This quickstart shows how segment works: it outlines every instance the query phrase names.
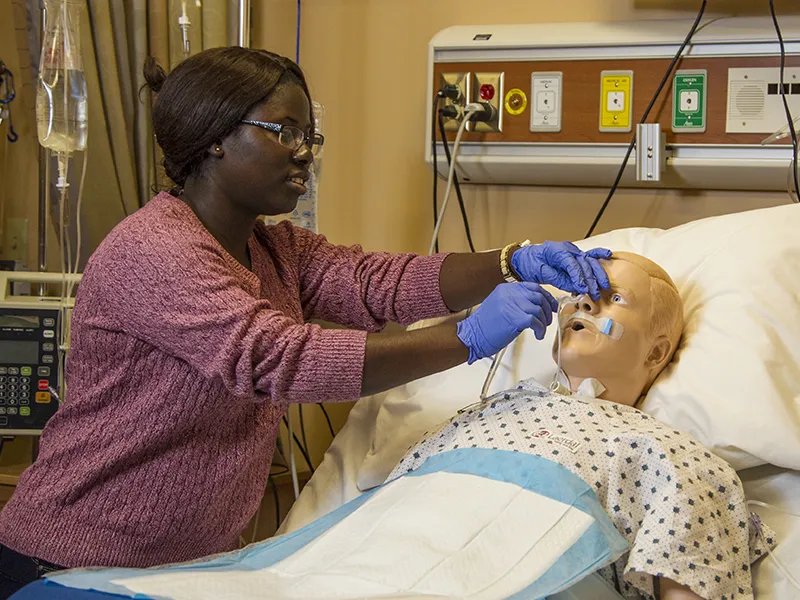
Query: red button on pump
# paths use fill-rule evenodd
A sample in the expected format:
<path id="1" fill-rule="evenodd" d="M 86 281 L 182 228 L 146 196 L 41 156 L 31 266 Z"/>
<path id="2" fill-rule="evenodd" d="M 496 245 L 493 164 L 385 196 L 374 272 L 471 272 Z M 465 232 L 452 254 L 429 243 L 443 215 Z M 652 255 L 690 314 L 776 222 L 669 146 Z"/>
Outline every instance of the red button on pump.
<path id="1" fill-rule="evenodd" d="M 41 390 L 48 390 L 49 388 L 49 381 L 47 380 L 39 380 L 38 383 L 38 389 Z"/>
<path id="2" fill-rule="evenodd" d="M 480 88 L 479 93 L 481 100 L 488 101 L 494 98 L 495 92 L 495 87 L 491 84 L 483 84 Z"/>

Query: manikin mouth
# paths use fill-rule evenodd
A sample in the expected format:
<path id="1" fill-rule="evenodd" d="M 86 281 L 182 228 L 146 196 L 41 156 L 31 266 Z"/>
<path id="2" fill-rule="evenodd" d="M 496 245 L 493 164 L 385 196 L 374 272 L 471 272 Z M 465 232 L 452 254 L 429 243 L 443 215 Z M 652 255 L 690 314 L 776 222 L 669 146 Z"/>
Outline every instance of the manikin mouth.
<path id="1" fill-rule="evenodd" d="M 597 329 L 590 323 L 577 319 L 572 319 L 568 324 L 566 328 L 571 330 L 577 332 L 585 330 L 597 333 Z"/>

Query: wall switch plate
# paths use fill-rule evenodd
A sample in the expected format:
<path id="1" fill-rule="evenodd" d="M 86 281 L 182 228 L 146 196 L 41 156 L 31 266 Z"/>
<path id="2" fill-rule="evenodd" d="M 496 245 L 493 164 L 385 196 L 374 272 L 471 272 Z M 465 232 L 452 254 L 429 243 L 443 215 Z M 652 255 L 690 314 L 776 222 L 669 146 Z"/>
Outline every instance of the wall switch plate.
<path id="1" fill-rule="evenodd" d="M 561 132 L 562 107 L 562 82 L 563 74 L 559 72 L 533 72 L 531 76 L 531 111 L 530 132 Z"/>

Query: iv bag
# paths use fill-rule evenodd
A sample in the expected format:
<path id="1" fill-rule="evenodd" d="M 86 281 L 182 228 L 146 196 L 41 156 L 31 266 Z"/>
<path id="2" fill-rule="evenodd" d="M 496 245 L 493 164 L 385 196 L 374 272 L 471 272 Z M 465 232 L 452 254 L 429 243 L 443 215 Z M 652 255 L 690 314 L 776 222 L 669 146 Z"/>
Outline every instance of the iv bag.
<path id="1" fill-rule="evenodd" d="M 40 144 L 55 153 L 68 153 L 86 150 L 87 126 L 87 92 L 80 50 L 80 20 L 85 0 L 45 0 L 45 24 L 37 90 L 36 107 L 38 136 Z"/>
<path id="2" fill-rule="evenodd" d="M 310 176 L 305 185 L 307 189 L 306 193 L 298 199 L 297 205 L 292 213 L 285 215 L 268 216 L 265 220 L 268 225 L 273 225 L 283 220 L 288 220 L 297 226 L 308 229 L 316 233 L 318 229 L 317 213 L 318 195 L 318 187 L 321 174 L 323 147 L 319 147 L 314 157 L 314 161 L 310 171 Z M 316 102 L 312 102 L 315 122 L 316 133 L 323 134 L 324 106 Z"/>

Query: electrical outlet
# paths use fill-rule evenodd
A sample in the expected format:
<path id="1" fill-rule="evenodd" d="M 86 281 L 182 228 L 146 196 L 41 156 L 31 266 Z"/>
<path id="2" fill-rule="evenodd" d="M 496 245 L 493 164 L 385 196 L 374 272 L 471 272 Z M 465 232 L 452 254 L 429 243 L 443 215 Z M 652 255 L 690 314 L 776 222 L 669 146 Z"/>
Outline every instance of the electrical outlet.
<path id="1" fill-rule="evenodd" d="M 458 87 L 461 93 L 459 99 L 454 101 L 446 97 L 441 107 L 443 108 L 453 104 L 460 106 L 463 110 L 470 95 L 470 80 L 469 73 L 460 72 L 460 73 L 440 73 L 439 90 L 446 85 L 454 85 Z M 462 120 L 445 117 L 444 122 L 446 131 L 457 131 Z"/>
<path id="2" fill-rule="evenodd" d="M 21 218 L 8 218 L 2 240 L 2 254 L 4 260 L 13 260 L 20 261 L 24 263 L 27 261 L 28 241 L 28 220 Z"/>
<path id="3" fill-rule="evenodd" d="M 504 94 L 503 86 L 504 82 L 504 73 L 474 73 L 472 76 L 471 89 L 472 93 L 470 97 L 472 102 L 487 102 L 493 106 L 496 110 L 495 116 L 492 120 L 485 122 L 473 122 L 468 126 L 470 131 L 481 132 L 502 132 L 503 118 L 503 111 L 501 105 Z"/>

